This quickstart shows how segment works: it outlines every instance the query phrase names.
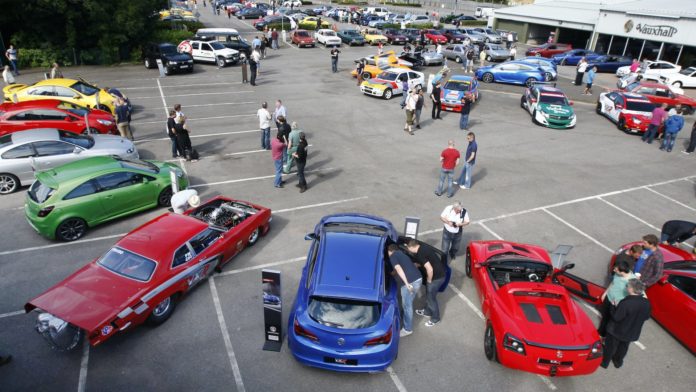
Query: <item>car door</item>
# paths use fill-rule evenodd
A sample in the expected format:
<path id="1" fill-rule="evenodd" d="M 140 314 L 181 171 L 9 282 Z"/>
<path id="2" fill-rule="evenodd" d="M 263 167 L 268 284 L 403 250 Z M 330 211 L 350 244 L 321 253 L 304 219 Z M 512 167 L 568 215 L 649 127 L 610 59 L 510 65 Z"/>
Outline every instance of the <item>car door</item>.
<path id="1" fill-rule="evenodd" d="M 152 181 L 146 180 L 142 174 L 128 171 L 118 171 L 104 174 L 95 178 L 98 186 L 100 199 L 105 213 L 105 219 L 109 219 L 123 215 L 129 212 L 148 205 L 157 200 L 152 189 L 154 185 Z"/>
<path id="2" fill-rule="evenodd" d="M 201 43 L 200 44 L 200 56 L 202 61 L 210 62 L 214 62 L 215 60 L 214 52 L 212 48 L 209 43 L 203 42 Z"/>
<path id="3" fill-rule="evenodd" d="M 190 42 L 191 48 L 191 53 L 194 60 L 199 61 L 205 61 L 201 54 L 201 47 L 200 42 Z"/>
<path id="4" fill-rule="evenodd" d="M 686 343 L 690 342 L 692 348 L 696 343 L 696 327 L 693 322 L 696 318 L 696 275 L 677 271 L 673 271 L 662 277 L 660 281 L 649 288 L 647 294 L 651 304 L 651 312 L 653 317 L 672 334 L 680 340 Z"/>
<path id="5" fill-rule="evenodd" d="M 38 115 L 35 114 L 33 110 L 25 110 L 11 116 L 5 121 L 3 123 L 2 127 L 3 133 L 8 132 L 12 132 L 20 130 L 40 128 L 40 124 L 38 120 Z"/>
<path id="6" fill-rule="evenodd" d="M 605 290 L 605 288 L 597 284 L 591 282 L 572 274 L 567 271 L 555 273 L 553 278 L 554 282 L 564 287 L 572 294 L 589 303 L 597 306 L 602 303 L 601 297 Z"/>
<path id="7" fill-rule="evenodd" d="M 609 115 L 613 121 L 618 122 L 622 111 L 625 109 L 626 102 L 622 96 L 617 94 L 612 94 L 614 95 L 613 104 L 609 108 Z"/>
<path id="8" fill-rule="evenodd" d="M 181 285 L 184 291 L 188 291 L 207 278 L 213 273 L 218 263 L 222 263 L 221 244 L 222 232 L 214 228 L 207 228 L 184 244 L 175 251 L 171 265 L 172 275 L 182 275 Z"/>
<path id="9" fill-rule="evenodd" d="M 34 159 L 34 165 L 37 170 L 47 170 L 78 159 L 80 155 L 75 153 L 75 148 L 81 148 L 63 141 L 51 140 L 53 141 L 41 141 L 32 143 L 36 151 L 36 155 Z"/>
<path id="10" fill-rule="evenodd" d="M 416 87 L 417 85 L 421 85 L 425 82 L 421 80 L 420 76 L 414 72 L 409 71 L 407 74 L 408 74 L 409 84 L 409 88 L 412 89 Z"/>
<path id="11" fill-rule="evenodd" d="M 36 153 L 33 147 L 32 143 L 24 143 L 16 146 L 2 153 L 0 163 L 0 171 L 12 174 L 19 178 L 20 182 L 27 185 L 33 181 L 34 177 L 34 171 L 32 167 L 32 163 Z"/>
<path id="12" fill-rule="evenodd" d="M 90 179 L 77 186 L 64 197 L 61 206 L 61 210 L 75 212 L 78 216 L 84 219 L 88 225 L 96 225 L 104 221 L 106 217 L 105 210 L 102 205 L 101 199 L 98 194 L 98 185 L 94 179 Z"/>
<path id="13" fill-rule="evenodd" d="M 33 111 L 38 119 L 36 120 L 42 128 L 53 128 L 65 130 L 78 133 L 86 128 L 83 118 L 78 117 L 53 109 L 39 109 Z"/>

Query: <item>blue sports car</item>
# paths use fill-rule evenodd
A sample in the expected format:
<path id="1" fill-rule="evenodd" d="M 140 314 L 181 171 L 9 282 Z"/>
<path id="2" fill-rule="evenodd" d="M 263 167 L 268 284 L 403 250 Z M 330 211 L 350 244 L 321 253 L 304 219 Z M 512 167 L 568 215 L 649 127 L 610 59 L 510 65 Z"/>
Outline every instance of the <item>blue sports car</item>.
<path id="1" fill-rule="evenodd" d="M 627 66 L 631 65 L 632 61 L 631 57 L 624 56 L 608 55 L 604 55 L 606 56 L 601 56 L 591 61 L 588 61 L 588 71 L 592 66 L 597 67 L 597 72 L 608 72 L 615 73 L 620 67 Z"/>
<path id="2" fill-rule="evenodd" d="M 584 49 L 573 49 L 566 52 L 551 56 L 551 60 L 556 64 L 565 65 L 577 65 L 584 56 L 588 61 L 596 59 L 598 57 L 602 56 L 602 54 L 592 51 Z"/>
<path id="3" fill-rule="evenodd" d="M 397 297 L 398 286 L 391 275 L 391 266 L 386 260 L 386 248 L 389 244 L 398 242 L 398 234 L 390 222 L 381 218 L 362 214 L 338 214 L 324 217 L 305 238 L 312 241 L 288 322 L 288 345 L 293 355 L 299 362 L 315 367 L 346 372 L 368 372 L 385 370 L 397 356 L 400 326 L 400 312 Z"/>
<path id="4" fill-rule="evenodd" d="M 550 60 L 546 58 L 542 57 L 526 57 L 513 61 L 519 61 L 534 65 L 540 67 L 545 73 L 545 80 L 550 81 L 557 80 L 558 75 L 557 70 L 557 65 Z"/>
<path id="5" fill-rule="evenodd" d="M 487 83 L 495 82 L 516 84 L 530 86 L 535 82 L 542 82 L 546 80 L 546 72 L 538 66 L 526 62 L 518 61 L 510 61 L 490 66 L 479 67 L 475 74 L 477 79 Z"/>
<path id="6" fill-rule="evenodd" d="M 470 93 L 474 98 L 474 102 L 478 100 L 479 96 L 478 85 L 478 81 L 474 78 L 470 76 L 460 75 L 454 75 L 443 85 L 441 92 L 441 106 L 442 110 L 458 112 L 461 112 L 461 99 L 466 93 Z"/>

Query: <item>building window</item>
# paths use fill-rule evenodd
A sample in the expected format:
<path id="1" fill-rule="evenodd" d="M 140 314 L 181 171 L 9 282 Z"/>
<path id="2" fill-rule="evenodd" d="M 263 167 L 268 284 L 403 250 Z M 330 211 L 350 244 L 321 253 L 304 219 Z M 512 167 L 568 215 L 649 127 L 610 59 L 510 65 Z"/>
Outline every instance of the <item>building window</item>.
<path id="1" fill-rule="evenodd" d="M 696 47 L 692 46 L 684 46 L 681 55 L 679 59 L 679 63 L 683 68 L 691 66 L 696 66 Z"/>
<path id="2" fill-rule="evenodd" d="M 641 58 L 647 58 L 653 60 L 657 59 L 660 54 L 660 51 L 662 44 L 661 42 L 655 41 L 646 40 L 644 45 L 642 54 Z"/>
<path id="3" fill-rule="evenodd" d="M 608 51 L 611 40 L 611 35 L 605 34 L 599 34 L 596 42 L 594 51 L 600 53 L 607 53 Z"/>
<path id="4" fill-rule="evenodd" d="M 640 57 L 641 51 L 643 44 L 644 40 L 640 39 L 630 38 L 627 45 L 626 50 L 624 55 L 636 59 L 644 59 L 642 58 L 655 59 L 656 57 L 654 57 L 647 55 L 648 51 L 644 52 L 642 57 Z M 658 48 L 659 50 L 659 45 Z"/>
<path id="5" fill-rule="evenodd" d="M 661 60 L 668 61 L 673 63 L 677 63 L 681 49 L 682 45 L 671 44 L 665 43 L 660 57 Z"/>
<path id="6" fill-rule="evenodd" d="M 623 55 L 624 50 L 626 42 L 626 37 L 616 36 L 614 36 L 610 47 L 607 53 L 609 54 L 618 55 Z"/>

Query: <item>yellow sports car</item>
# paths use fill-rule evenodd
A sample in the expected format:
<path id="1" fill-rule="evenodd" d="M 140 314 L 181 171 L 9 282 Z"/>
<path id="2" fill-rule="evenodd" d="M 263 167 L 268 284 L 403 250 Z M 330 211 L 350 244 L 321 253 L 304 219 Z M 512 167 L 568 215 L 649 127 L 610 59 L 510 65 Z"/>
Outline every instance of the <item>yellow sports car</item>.
<path id="1" fill-rule="evenodd" d="M 386 36 L 382 35 L 380 31 L 376 29 L 365 29 L 362 33 L 364 37 L 366 42 L 371 45 L 376 45 L 381 42 L 383 44 L 388 44 L 388 39 Z"/>
<path id="2" fill-rule="evenodd" d="M 356 63 L 360 61 L 365 61 L 366 64 L 363 71 L 362 77 L 364 80 L 375 77 L 385 70 L 392 68 L 400 68 L 409 69 L 413 65 L 405 61 L 401 60 L 396 56 L 394 51 L 388 51 L 388 52 L 372 57 L 366 57 L 361 59 L 355 60 Z M 357 71 L 355 70 L 350 72 L 353 77 L 357 77 Z"/>
<path id="3" fill-rule="evenodd" d="M 305 29 L 312 29 L 316 30 L 316 27 L 318 18 L 309 16 L 301 20 L 299 23 Z M 331 24 L 327 21 L 323 19 L 322 18 L 321 24 L 321 28 L 330 28 Z"/>
<path id="4" fill-rule="evenodd" d="M 58 78 L 52 79 L 42 80 L 32 85 L 14 84 L 9 85 L 3 88 L 4 98 L 5 102 L 20 102 L 32 100 L 51 99 L 55 99 L 90 108 L 96 108 L 114 113 L 114 97 L 105 90 L 94 86 L 80 80 Z"/>

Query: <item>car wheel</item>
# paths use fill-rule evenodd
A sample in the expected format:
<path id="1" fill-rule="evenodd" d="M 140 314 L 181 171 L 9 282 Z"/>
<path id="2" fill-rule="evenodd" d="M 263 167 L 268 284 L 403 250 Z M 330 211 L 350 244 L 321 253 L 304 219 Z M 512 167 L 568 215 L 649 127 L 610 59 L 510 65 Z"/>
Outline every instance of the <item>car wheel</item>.
<path id="1" fill-rule="evenodd" d="M 522 96 L 520 100 L 520 107 L 524 109 L 525 109 L 526 100 L 524 96 Z"/>
<path id="2" fill-rule="evenodd" d="M 531 87 L 534 82 L 536 82 L 537 81 L 533 78 L 529 78 L 525 81 L 525 85 L 528 87 Z"/>
<path id="3" fill-rule="evenodd" d="M 498 361 L 497 352 L 496 341 L 494 331 L 491 325 L 488 325 L 485 331 L 484 338 L 484 351 L 486 358 L 490 361 Z"/>
<path id="4" fill-rule="evenodd" d="M 537 113 L 535 109 L 532 114 L 532 120 L 533 124 L 538 124 L 538 121 L 536 119 L 536 115 Z"/>
<path id="5" fill-rule="evenodd" d="M 566 64 L 566 59 L 564 58 L 560 61 L 560 65 L 563 66 L 567 65 Z"/>
<path id="6" fill-rule="evenodd" d="M 371 79 L 372 77 L 372 75 L 368 72 L 364 72 L 362 75 L 362 79 L 365 80 Z"/>
<path id="7" fill-rule="evenodd" d="M 535 53 L 535 55 L 533 56 L 537 57 L 541 57 L 541 54 L 539 53 Z"/>
<path id="8" fill-rule="evenodd" d="M 468 247 L 466 251 L 465 262 L 465 272 L 467 277 L 471 278 L 472 276 L 471 263 L 471 259 L 470 250 Z"/>
<path id="9" fill-rule="evenodd" d="M 596 109 L 596 113 L 600 115 L 602 115 L 602 104 L 599 102 L 597 102 Z"/>
<path id="10" fill-rule="evenodd" d="M 690 106 L 686 105 L 682 105 L 682 109 L 684 114 L 690 115 L 694 113 L 694 108 L 693 108 Z"/>
<path id="11" fill-rule="evenodd" d="M 224 58 L 220 57 L 218 57 L 216 62 L 218 67 L 222 68 L 223 67 L 225 66 L 225 62 Z"/>
<path id="12" fill-rule="evenodd" d="M 0 176 L 0 194 L 9 194 L 14 192 L 20 187 L 20 183 L 17 177 L 11 174 L 6 173 L 2 173 Z"/>
<path id="13" fill-rule="evenodd" d="M 171 199 L 173 195 L 173 191 L 171 186 L 166 186 L 160 193 L 157 200 L 159 206 L 163 207 L 170 206 L 171 204 Z"/>
<path id="14" fill-rule="evenodd" d="M 153 326 L 161 325 L 163 323 L 172 315 L 176 306 L 176 301 L 175 294 L 171 296 L 166 298 L 154 307 L 150 315 L 147 320 L 147 323 Z"/>
<path id="15" fill-rule="evenodd" d="M 678 88 L 682 88 L 683 84 L 682 82 L 678 81 L 677 81 L 672 84 L 672 85 Z"/>
<path id="16" fill-rule="evenodd" d="M 249 235 L 248 241 L 248 245 L 251 246 L 255 244 L 258 240 L 260 236 L 260 230 L 261 229 L 257 228 Z"/>
<path id="17" fill-rule="evenodd" d="M 618 129 L 622 131 L 626 132 L 625 118 L 620 118 L 617 124 Z"/>
<path id="18" fill-rule="evenodd" d="M 82 237 L 85 233 L 87 229 L 87 224 L 83 219 L 79 218 L 69 218 L 60 223 L 56 230 L 56 238 L 62 241 L 73 241 L 78 239 Z"/>
<path id="19" fill-rule="evenodd" d="M 482 77 L 482 81 L 486 83 L 491 83 L 494 81 L 494 77 L 493 74 L 489 73 L 484 73 Z"/>
<path id="20" fill-rule="evenodd" d="M 489 55 L 487 56 L 486 57 L 486 61 L 490 62 L 492 59 L 493 58 Z"/>
<path id="21" fill-rule="evenodd" d="M 545 81 L 551 81 L 553 79 L 553 75 L 549 72 L 546 72 L 544 73 Z"/>
<path id="22" fill-rule="evenodd" d="M 97 109 L 111 113 L 111 110 L 105 105 L 101 104 L 97 106 Z"/>
<path id="23" fill-rule="evenodd" d="M 386 89 L 383 94 L 383 98 L 386 100 L 390 100 L 393 96 L 393 92 L 392 89 Z"/>
<path id="24" fill-rule="evenodd" d="M 461 63 L 462 62 L 462 58 L 459 56 L 458 55 L 455 59 L 456 64 L 457 63 Z"/>
<path id="25" fill-rule="evenodd" d="M 145 67 L 148 69 L 152 68 L 152 66 L 148 58 L 145 58 L 144 63 Z"/>

